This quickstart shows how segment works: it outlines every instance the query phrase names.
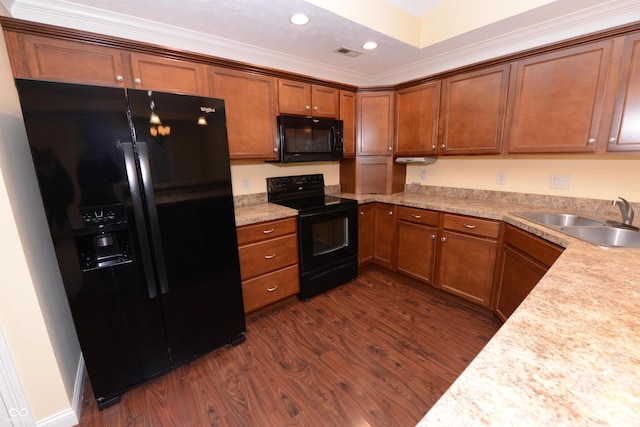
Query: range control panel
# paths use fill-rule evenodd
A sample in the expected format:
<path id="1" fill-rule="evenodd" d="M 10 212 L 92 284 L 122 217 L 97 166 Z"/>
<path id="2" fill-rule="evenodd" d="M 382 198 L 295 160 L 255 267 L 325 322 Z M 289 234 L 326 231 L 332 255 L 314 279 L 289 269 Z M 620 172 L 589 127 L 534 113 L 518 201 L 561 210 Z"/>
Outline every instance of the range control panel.
<path id="1" fill-rule="evenodd" d="M 317 190 L 324 190 L 324 181 L 323 174 L 313 174 L 311 175 L 304 175 L 267 178 L 267 190 L 268 194 L 290 193 L 294 193 L 302 191 Z"/>

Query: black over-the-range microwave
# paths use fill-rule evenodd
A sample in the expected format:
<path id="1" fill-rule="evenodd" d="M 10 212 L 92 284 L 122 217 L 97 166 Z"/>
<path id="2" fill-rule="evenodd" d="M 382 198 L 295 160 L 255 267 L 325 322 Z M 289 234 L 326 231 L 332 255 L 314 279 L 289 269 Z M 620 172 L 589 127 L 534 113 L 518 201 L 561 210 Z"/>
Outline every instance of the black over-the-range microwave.
<path id="1" fill-rule="evenodd" d="M 315 118 L 291 116 L 277 116 L 277 133 L 279 158 L 276 162 L 286 163 L 295 162 L 330 161 L 336 161 L 343 158 L 343 122 L 339 120 L 323 118 Z"/>

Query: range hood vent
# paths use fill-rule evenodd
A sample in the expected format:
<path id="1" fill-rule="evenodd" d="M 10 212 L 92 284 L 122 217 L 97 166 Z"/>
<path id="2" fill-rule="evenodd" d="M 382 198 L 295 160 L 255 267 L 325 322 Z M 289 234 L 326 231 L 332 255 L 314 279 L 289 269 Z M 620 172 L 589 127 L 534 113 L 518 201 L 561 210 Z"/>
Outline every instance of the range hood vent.
<path id="1" fill-rule="evenodd" d="M 396 163 L 409 164 L 432 164 L 436 162 L 437 158 L 435 157 L 397 157 L 395 160 Z"/>

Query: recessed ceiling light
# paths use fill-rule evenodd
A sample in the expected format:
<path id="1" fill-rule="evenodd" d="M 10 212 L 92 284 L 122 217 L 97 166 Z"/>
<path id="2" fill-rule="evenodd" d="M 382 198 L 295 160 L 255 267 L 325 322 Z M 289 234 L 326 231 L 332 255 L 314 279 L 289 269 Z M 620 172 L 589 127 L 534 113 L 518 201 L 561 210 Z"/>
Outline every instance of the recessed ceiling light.
<path id="1" fill-rule="evenodd" d="M 300 13 L 293 15 L 290 19 L 290 23 L 297 25 L 304 25 L 308 23 L 310 19 L 309 18 L 309 17 L 301 13 Z"/>
<path id="2" fill-rule="evenodd" d="M 372 41 L 371 41 L 369 42 L 365 42 L 367 43 L 363 44 L 362 48 L 367 50 L 371 50 L 377 48 L 378 44 Z"/>

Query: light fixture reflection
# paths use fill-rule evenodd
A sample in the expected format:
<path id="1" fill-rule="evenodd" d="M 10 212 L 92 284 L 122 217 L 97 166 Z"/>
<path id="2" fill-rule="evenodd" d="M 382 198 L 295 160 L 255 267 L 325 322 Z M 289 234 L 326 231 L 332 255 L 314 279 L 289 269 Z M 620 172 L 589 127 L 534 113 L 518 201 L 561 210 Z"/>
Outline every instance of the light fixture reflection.
<path id="1" fill-rule="evenodd" d="M 161 121 L 158 115 L 152 110 L 152 112 L 150 118 L 150 124 L 157 124 L 155 125 L 161 124 Z"/>
<path id="2" fill-rule="evenodd" d="M 206 118 L 204 116 L 200 116 L 197 121 L 197 124 L 201 126 L 206 126 L 207 124 Z"/>

